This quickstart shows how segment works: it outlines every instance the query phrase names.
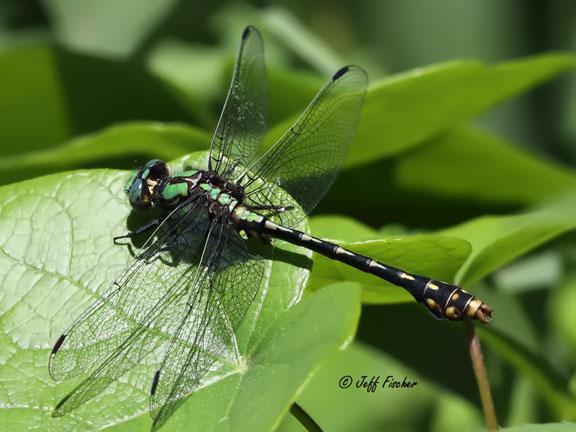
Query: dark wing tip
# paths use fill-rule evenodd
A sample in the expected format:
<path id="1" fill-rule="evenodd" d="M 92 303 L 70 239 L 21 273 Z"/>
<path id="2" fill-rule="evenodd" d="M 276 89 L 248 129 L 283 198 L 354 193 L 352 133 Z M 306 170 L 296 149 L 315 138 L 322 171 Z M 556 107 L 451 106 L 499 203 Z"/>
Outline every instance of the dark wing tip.
<path id="1" fill-rule="evenodd" d="M 56 408 L 52 411 L 51 416 L 53 418 L 58 418 L 64 416 L 65 414 Z"/>
<path id="2" fill-rule="evenodd" d="M 58 350 L 59 350 L 65 339 L 67 335 L 66 334 L 62 334 L 58 339 L 54 345 L 52 349 L 51 354 L 52 355 L 56 354 Z"/>
<path id="3" fill-rule="evenodd" d="M 54 409 L 51 414 L 51 417 L 56 418 L 61 417 L 65 415 L 70 411 L 62 408 L 64 405 L 69 399 L 71 395 L 71 393 L 67 394 L 62 400 L 60 400 Z"/>
<path id="4" fill-rule="evenodd" d="M 155 372 L 152 383 L 151 389 L 150 393 L 153 397 L 156 391 L 159 379 L 160 371 L 160 369 Z"/>
<path id="5" fill-rule="evenodd" d="M 254 27 L 250 25 L 243 30 L 242 36 L 242 40 L 245 40 L 254 29 Z"/>
<path id="6" fill-rule="evenodd" d="M 349 73 L 353 73 L 358 79 L 364 81 L 368 82 L 368 77 L 366 71 L 362 68 L 358 66 L 354 65 L 347 65 L 338 70 L 332 77 L 332 80 L 335 81 L 339 79 L 343 76 Z"/>
<path id="7" fill-rule="evenodd" d="M 334 81 L 338 79 L 348 72 L 350 70 L 350 66 L 345 66 L 340 69 L 333 75 L 332 80 Z"/>

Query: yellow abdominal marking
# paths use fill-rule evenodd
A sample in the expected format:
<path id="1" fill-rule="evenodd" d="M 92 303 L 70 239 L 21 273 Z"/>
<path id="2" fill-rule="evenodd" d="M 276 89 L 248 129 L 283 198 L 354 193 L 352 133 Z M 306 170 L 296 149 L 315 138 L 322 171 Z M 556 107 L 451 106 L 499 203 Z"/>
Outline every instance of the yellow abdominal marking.
<path id="1" fill-rule="evenodd" d="M 439 305 L 432 299 L 428 298 L 425 301 L 425 302 L 428 308 L 432 310 L 435 310 L 439 309 Z"/>
<path id="2" fill-rule="evenodd" d="M 456 319 L 460 318 L 460 313 L 455 307 L 451 306 L 445 309 L 445 316 L 450 319 Z"/>

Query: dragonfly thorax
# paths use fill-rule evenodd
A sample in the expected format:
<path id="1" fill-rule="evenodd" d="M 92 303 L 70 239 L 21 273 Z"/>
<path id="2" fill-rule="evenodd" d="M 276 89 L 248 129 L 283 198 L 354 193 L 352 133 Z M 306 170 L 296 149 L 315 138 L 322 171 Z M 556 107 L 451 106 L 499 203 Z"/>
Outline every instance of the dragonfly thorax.
<path id="1" fill-rule="evenodd" d="M 145 211 L 151 208 L 158 208 L 162 211 L 167 212 L 188 201 L 200 199 L 205 202 L 211 216 L 232 215 L 236 207 L 241 205 L 244 199 L 244 188 L 238 184 L 227 180 L 214 171 L 190 169 L 170 174 L 165 162 L 155 159 L 148 162 L 139 170 L 133 172 L 126 184 L 125 188 L 133 208 L 140 211 Z"/>

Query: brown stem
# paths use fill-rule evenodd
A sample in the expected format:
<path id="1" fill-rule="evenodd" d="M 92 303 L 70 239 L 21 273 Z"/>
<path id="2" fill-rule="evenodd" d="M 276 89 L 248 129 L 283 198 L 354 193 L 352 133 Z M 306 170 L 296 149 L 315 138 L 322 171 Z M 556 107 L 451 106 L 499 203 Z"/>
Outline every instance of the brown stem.
<path id="1" fill-rule="evenodd" d="M 480 342 L 475 332 L 474 325 L 470 322 L 466 320 L 465 325 L 469 343 L 469 350 L 476 379 L 480 395 L 481 402 L 486 423 L 487 429 L 490 432 L 498 431 L 498 426 L 497 419 L 488 379 L 481 349 Z"/>

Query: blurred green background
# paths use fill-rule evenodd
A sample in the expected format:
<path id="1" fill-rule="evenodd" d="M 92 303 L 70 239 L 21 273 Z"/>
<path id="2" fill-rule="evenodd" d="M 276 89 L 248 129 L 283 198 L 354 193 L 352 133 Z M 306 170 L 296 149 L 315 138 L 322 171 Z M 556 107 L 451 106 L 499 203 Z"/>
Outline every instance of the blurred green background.
<path id="1" fill-rule="evenodd" d="M 312 233 L 347 242 L 416 234 L 424 236 L 380 252 L 399 265 L 460 282 L 496 307 L 495 322 L 491 329 L 480 329 L 501 426 L 576 420 L 576 248 L 574 244 L 576 137 L 576 59 L 570 54 L 576 45 L 576 3 L 568 0 L 522 0 L 286 1 L 275 2 L 144 0 L 1 0 L 0 5 L 0 184 L 7 185 L 46 174 L 81 168 L 131 168 L 154 156 L 171 160 L 194 151 L 206 149 L 226 93 L 240 33 L 248 23 L 257 26 L 264 35 L 269 76 L 269 143 L 306 105 L 327 77 L 344 64 L 356 63 L 368 70 L 372 84 L 358 138 L 338 180 L 311 220 Z M 326 363 L 298 399 L 326 430 L 482 430 L 484 424 L 461 325 L 432 321 L 419 305 L 407 302 L 407 297 L 361 280 L 364 304 L 356 341 L 351 349 Z M 409 375 L 422 381 L 421 393 L 343 394 L 334 384 L 342 374 Z M 320 259 L 311 275 L 311 290 L 339 280 L 336 270 Z M 456 237 L 468 243 L 444 243 L 434 235 Z M 280 428 L 300 431 L 289 417 Z"/>

